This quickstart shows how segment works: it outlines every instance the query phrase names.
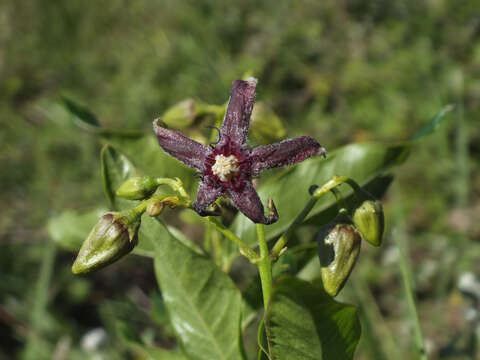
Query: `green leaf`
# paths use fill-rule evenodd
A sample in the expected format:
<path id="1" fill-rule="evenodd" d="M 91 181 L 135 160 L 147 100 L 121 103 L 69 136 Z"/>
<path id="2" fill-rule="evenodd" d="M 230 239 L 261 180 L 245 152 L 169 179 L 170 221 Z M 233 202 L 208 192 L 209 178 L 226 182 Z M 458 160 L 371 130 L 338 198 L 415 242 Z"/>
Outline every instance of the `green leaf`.
<path id="1" fill-rule="evenodd" d="M 63 212 L 59 215 L 51 218 L 47 224 L 47 232 L 54 242 L 64 249 L 71 251 L 77 251 L 93 227 L 98 221 L 101 216 L 104 215 L 107 210 L 102 208 L 98 208 L 87 212 L 81 213 L 70 209 Z"/>
<path id="2" fill-rule="evenodd" d="M 135 203 L 129 200 L 116 197 L 116 190 L 128 179 L 136 175 L 137 171 L 131 161 L 124 155 L 115 150 L 112 146 L 106 145 L 102 148 L 101 155 L 101 170 L 105 195 L 110 203 L 112 209 L 117 210 L 133 207 Z"/>
<path id="3" fill-rule="evenodd" d="M 62 96 L 62 100 L 63 104 L 69 113 L 73 116 L 74 120 L 80 127 L 90 129 L 93 127 L 96 128 L 100 127 L 100 123 L 98 121 L 96 117 L 88 108 L 77 103 L 71 99 L 64 96 Z"/>
<path id="4" fill-rule="evenodd" d="M 142 174 L 157 177 L 177 177 L 181 178 L 186 188 L 191 189 L 194 182 L 193 173 L 195 172 L 181 163 L 181 162 L 167 154 L 160 148 L 152 130 L 151 135 L 135 136 L 126 136 L 113 133 L 105 134 L 101 134 L 101 138 L 103 143 L 111 145 L 120 150 L 127 157 L 134 160 L 137 168 Z"/>
<path id="5" fill-rule="evenodd" d="M 361 331 L 360 324 L 356 310 L 353 306 L 343 304 L 335 301 L 325 293 L 323 289 L 301 280 L 289 277 L 285 277 L 279 280 L 274 287 L 265 320 L 267 336 L 271 353 L 272 360 L 347 360 L 352 359 L 357 344 L 359 340 Z"/>
<path id="6" fill-rule="evenodd" d="M 172 237 L 165 226 L 159 221 L 145 216 L 142 227 L 155 249 L 154 262 L 155 273 L 173 326 L 189 358 L 211 360 L 222 359 L 226 360 L 243 359 L 243 351 L 240 339 L 241 301 L 241 294 L 229 277 L 224 273 L 209 259 L 201 256 Z"/>
<path id="7" fill-rule="evenodd" d="M 446 106 L 430 120 L 431 121 L 427 124 L 421 129 L 412 137 L 412 141 L 415 141 L 436 131 L 441 124 L 446 118 L 446 116 L 450 111 L 454 110 L 455 106 L 451 104 Z"/>
<path id="8" fill-rule="evenodd" d="M 330 154 L 326 160 L 320 157 L 312 158 L 269 179 L 259 189 L 259 194 L 264 202 L 270 197 L 274 200 L 280 216 L 279 221 L 265 229 L 267 238 L 271 238 L 283 232 L 308 201 L 310 197 L 308 190 L 311 185 L 316 184 L 321 186 L 335 175 L 344 175 L 350 177 L 363 186 L 378 175 L 383 173 L 395 165 L 401 164 L 408 156 L 410 144 L 406 143 L 386 145 L 375 143 L 368 144 L 355 144 L 343 147 Z M 251 244 L 256 241 L 254 224 L 240 213 L 234 221 L 234 230 L 239 237 Z M 331 196 L 324 196 L 312 210 L 307 220 L 315 216 L 335 203 L 335 198 Z M 344 184 L 346 190 L 350 191 Z"/>
<path id="9" fill-rule="evenodd" d="M 179 351 L 169 350 L 162 349 L 149 346 L 141 346 L 137 344 L 135 345 L 130 345 L 143 355 L 145 359 L 152 360 L 190 360 Z"/>

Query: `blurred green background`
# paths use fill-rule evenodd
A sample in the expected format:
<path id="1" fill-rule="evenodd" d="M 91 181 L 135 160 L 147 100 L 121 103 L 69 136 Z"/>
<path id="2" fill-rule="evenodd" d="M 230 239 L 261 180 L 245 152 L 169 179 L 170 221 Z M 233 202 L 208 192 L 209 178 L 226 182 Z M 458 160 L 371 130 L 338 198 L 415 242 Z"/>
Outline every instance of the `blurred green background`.
<path id="1" fill-rule="evenodd" d="M 74 277 L 69 270 L 75 254 L 57 246 L 47 231 L 48 220 L 68 209 L 83 211 L 106 203 L 102 194 L 98 139 L 74 124 L 59 99 L 66 95 L 91 108 L 104 127 L 150 131 L 152 120 L 181 99 L 194 98 L 213 105 L 226 102 L 231 82 L 249 72 L 259 79 L 257 99 L 269 105 L 283 121 L 289 137 L 304 134 L 315 136 L 329 151 L 348 143 L 368 141 L 391 142 L 407 140 L 448 103 L 456 106 L 439 129 L 414 148 L 407 162 L 395 171 L 396 180 L 384 199 L 389 232 L 383 248 L 364 250 L 345 295 L 349 301 L 360 306 L 364 334 L 357 352 L 357 359 L 413 359 L 413 339 L 392 236 L 408 240 L 412 274 L 415 280 L 418 310 L 431 359 L 471 359 L 479 356 L 480 324 L 480 195 L 480 2 L 471 0 L 335 1 L 195 1 L 191 0 L 87 2 L 76 0 L 0 1 L 0 281 L 0 359 L 110 359 L 139 358 L 121 341 L 126 332 L 162 347 L 175 345 L 148 258 L 132 256 L 90 277 Z"/>

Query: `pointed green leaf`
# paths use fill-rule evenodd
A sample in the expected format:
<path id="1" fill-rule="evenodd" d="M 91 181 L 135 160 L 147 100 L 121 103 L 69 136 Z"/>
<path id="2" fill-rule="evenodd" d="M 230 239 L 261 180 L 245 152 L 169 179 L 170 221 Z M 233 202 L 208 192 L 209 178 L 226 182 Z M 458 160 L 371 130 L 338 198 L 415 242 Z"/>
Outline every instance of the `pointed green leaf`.
<path id="1" fill-rule="evenodd" d="M 105 194 L 113 209 L 116 210 L 133 207 L 135 203 L 125 199 L 119 198 L 115 196 L 116 190 L 128 179 L 136 175 L 137 172 L 132 162 L 124 155 L 120 153 L 111 146 L 106 145 L 102 148 L 101 155 L 101 170 Z"/>
<path id="2" fill-rule="evenodd" d="M 63 104 L 67 110 L 73 117 L 76 123 L 81 127 L 89 129 L 90 128 L 96 128 L 100 127 L 100 123 L 98 121 L 96 117 L 88 108 L 77 103 L 71 99 L 67 97 L 63 96 L 62 99 Z"/>
<path id="3" fill-rule="evenodd" d="M 321 157 L 315 157 L 286 170 L 278 175 L 271 178 L 259 188 L 259 194 L 264 202 L 269 198 L 273 198 L 279 213 L 279 222 L 265 228 L 267 238 L 271 238 L 285 230 L 290 223 L 309 200 L 310 196 L 308 192 L 309 187 L 314 184 L 321 185 L 328 181 L 335 175 L 342 175 L 350 177 L 362 185 L 367 183 L 380 174 L 385 172 L 393 166 L 402 163 L 408 155 L 410 147 L 409 143 L 387 145 L 375 143 L 355 144 L 343 147 L 333 152 L 325 160 Z M 233 224 L 236 234 L 249 243 L 256 241 L 254 224 L 240 213 Z M 331 196 L 323 196 L 311 212 L 308 218 L 312 218 L 335 203 L 335 198 Z M 344 189 L 349 190 L 345 184 Z"/>
<path id="4" fill-rule="evenodd" d="M 455 108 L 455 106 L 450 104 L 446 106 L 430 120 L 431 121 L 427 124 L 421 129 L 412 137 L 412 141 L 415 141 L 436 131 L 436 130 L 446 118 L 446 115 Z"/>
<path id="5" fill-rule="evenodd" d="M 284 277 L 278 281 L 274 287 L 266 316 L 265 324 L 272 360 L 348 360 L 352 358 L 361 333 L 360 324 L 355 308 L 335 301 L 325 293 L 323 289 L 301 280 L 289 277 Z"/>
<path id="6" fill-rule="evenodd" d="M 240 337 L 240 331 L 241 309 L 242 305 L 240 292 L 230 278 L 224 273 L 208 258 L 202 257 L 172 237 L 166 228 L 160 221 L 144 216 L 142 227 L 146 237 L 148 236 L 155 250 L 154 261 L 155 273 L 160 286 L 171 321 L 177 335 L 183 345 L 184 350 L 191 359 L 197 359 L 214 360 L 219 359 L 228 360 L 243 359 Z"/>

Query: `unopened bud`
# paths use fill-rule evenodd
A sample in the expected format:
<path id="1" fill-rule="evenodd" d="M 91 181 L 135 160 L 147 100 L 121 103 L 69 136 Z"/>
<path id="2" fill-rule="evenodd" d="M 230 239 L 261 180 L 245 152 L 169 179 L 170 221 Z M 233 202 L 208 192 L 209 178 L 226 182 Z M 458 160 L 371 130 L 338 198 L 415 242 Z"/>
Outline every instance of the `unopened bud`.
<path id="1" fill-rule="evenodd" d="M 370 200 L 365 200 L 355 211 L 353 217 L 353 221 L 365 240 L 376 247 L 381 245 L 384 229 L 384 214 L 382 205 L 380 201 Z"/>
<path id="2" fill-rule="evenodd" d="M 350 222 L 341 220 L 337 220 L 326 226 L 319 234 L 317 238 L 321 268 L 321 276 L 325 291 L 332 296 L 336 296 L 343 287 L 347 280 L 354 266 L 360 250 L 361 244 L 361 235 Z"/>
<path id="3" fill-rule="evenodd" d="M 116 261 L 133 250 L 137 242 L 138 232 L 141 215 L 132 210 L 120 212 L 109 212 L 102 216 L 83 243 L 75 261 L 72 267 L 72 273 L 77 274 L 89 273 L 104 267 Z"/>
<path id="4" fill-rule="evenodd" d="M 176 104 L 171 107 L 163 114 L 162 119 L 166 124 L 172 127 L 177 128 L 183 128 L 187 127 L 192 124 L 197 114 L 197 105 L 195 99 L 186 99 Z"/>
<path id="5" fill-rule="evenodd" d="M 124 182 L 117 191 L 116 194 L 117 196 L 131 200 L 142 200 L 146 198 L 154 192 L 158 186 L 158 185 L 154 178 L 147 176 L 143 176 L 139 177 L 133 177 Z"/>
<path id="6" fill-rule="evenodd" d="M 154 217 L 160 215 L 164 208 L 164 203 L 159 200 L 155 199 L 151 199 L 153 200 L 150 200 L 146 208 L 146 212 L 148 216 Z"/>
<path id="7" fill-rule="evenodd" d="M 257 141 L 263 144 L 268 144 L 272 142 L 280 140 L 286 136 L 286 131 L 280 118 L 269 108 L 259 101 L 253 109 L 251 117 L 251 134 Z"/>

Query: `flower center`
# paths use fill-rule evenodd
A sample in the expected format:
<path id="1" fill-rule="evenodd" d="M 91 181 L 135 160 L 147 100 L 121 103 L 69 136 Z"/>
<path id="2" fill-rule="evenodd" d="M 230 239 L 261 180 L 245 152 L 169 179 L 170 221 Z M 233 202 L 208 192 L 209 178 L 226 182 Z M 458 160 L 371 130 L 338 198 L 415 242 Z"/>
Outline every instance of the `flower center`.
<path id="1" fill-rule="evenodd" d="M 228 181 L 240 171 L 238 164 L 238 159 L 233 155 L 226 156 L 222 155 L 215 155 L 215 163 L 211 169 L 214 175 L 216 175 L 220 180 L 224 182 Z"/>

